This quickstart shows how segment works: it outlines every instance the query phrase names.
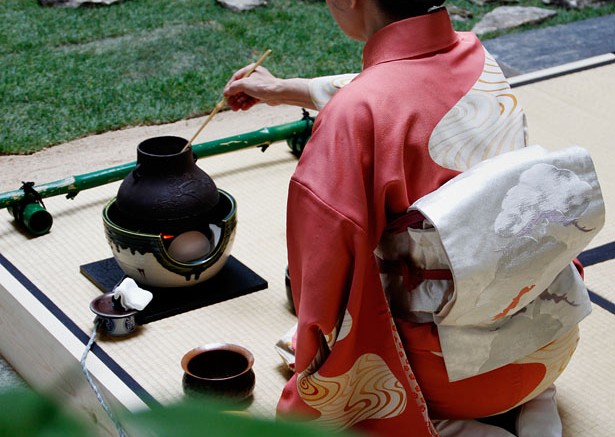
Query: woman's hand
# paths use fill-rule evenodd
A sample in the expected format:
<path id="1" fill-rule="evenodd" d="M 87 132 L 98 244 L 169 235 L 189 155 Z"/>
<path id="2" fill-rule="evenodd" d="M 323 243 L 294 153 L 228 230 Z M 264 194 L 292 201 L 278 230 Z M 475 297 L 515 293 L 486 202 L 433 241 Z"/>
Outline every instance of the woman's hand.
<path id="1" fill-rule="evenodd" d="M 254 64 L 242 68 L 235 72 L 224 88 L 224 96 L 227 101 L 227 105 L 234 111 L 249 109 L 258 103 L 265 103 L 272 106 L 283 104 L 299 106 L 315 110 L 309 91 L 308 79 L 281 79 L 276 77 L 265 68 L 260 65 L 250 76 L 244 77 Z"/>

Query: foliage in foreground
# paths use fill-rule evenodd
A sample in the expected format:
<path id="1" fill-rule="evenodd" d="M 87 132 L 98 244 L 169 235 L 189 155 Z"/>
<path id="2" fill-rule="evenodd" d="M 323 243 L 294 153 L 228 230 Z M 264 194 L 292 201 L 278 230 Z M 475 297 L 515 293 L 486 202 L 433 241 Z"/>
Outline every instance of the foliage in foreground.
<path id="1" fill-rule="evenodd" d="M 149 410 L 120 417 L 122 424 L 129 435 L 165 437 L 200 437 L 204 435 L 211 437 L 324 437 L 331 434 L 312 424 L 266 420 L 251 417 L 245 414 L 221 411 L 222 405 L 206 400 L 194 400 L 181 402 L 167 407 L 156 407 Z M 99 434 L 94 425 L 84 421 L 62 407 L 62 403 L 28 389 L 20 388 L 0 392 L 0 436 L 36 437 L 93 437 Z M 355 434 L 335 433 L 339 437 L 359 437 Z"/>

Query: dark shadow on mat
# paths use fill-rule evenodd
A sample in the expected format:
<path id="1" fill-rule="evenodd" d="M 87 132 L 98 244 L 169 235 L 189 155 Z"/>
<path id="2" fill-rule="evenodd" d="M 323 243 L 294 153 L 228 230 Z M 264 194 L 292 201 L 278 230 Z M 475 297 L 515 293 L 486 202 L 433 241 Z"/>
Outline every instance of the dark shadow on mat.
<path id="1" fill-rule="evenodd" d="M 136 317 L 137 323 L 144 324 L 231 299 L 268 288 L 268 282 L 231 255 L 219 273 L 208 280 L 190 287 L 160 288 L 139 284 L 140 287 L 151 292 L 154 297 L 147 307 L 138 313 Z M 103 292 L 109 292 L 126 277 L 113 257 L 81 266 L 79 270 Z"/>

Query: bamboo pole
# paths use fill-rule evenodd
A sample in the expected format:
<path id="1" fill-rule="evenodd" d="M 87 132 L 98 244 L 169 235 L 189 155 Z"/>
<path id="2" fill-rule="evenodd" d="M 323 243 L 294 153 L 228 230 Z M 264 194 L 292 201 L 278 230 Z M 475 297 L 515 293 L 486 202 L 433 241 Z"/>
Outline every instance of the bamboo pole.
<path id="1" fill-rule="evenodd" d="M 211 120 L 226 104 L 226 98 L 223 97 L 216 105 L 212 111 L 202 124 L 197 131 L 184 147 L 183 151 L 191 146 L 193 142 L 198 136 L 204 128 Z M 246 78 L 250 76 L 254 72 L 258 66 L 262 64 L 267 57 L 271 53 L 271 49 L 267 49 L 256 62 L 252 66 L 246 73 L 243 77 Z"/>
<path id="2" fill-rule="evenodd" d="M 300 120 L 270 127 L 266 127 L 259 130 L 198 144 L 192 146 L 192 150 L 197 158 L 226 153 L 250 147 L 260 147 L 265 148 L 273 143 L 303 136 L 311 132 L 312 121 L 309 117 Z M 125 164 L 75 176 L 70 176 L 63 179 L 47 183 L 40 184 L 33 187 L 42 198 L 46 198 L 64 194 L 70 199 L 74 198 L 80 191 L 120 180 L 127 176 L 135 166 L 137 162 L 131 162 Z M 25 197 L 22 188 L 0 194 L 0 209 L 16 205 Z"/>

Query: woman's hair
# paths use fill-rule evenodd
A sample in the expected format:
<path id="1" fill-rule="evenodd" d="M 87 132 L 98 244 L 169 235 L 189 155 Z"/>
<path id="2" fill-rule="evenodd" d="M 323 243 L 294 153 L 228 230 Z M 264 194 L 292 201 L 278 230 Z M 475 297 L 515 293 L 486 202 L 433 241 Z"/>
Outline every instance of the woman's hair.
<path id="1" fill-rule="evenodd" d="M 397 20 L 425 14 L 429 12 L 432 8 L 436 8 L 444 4 L 445 0 L 378 0 L 380 7 L 385 14 L 391 18 Z"/>

